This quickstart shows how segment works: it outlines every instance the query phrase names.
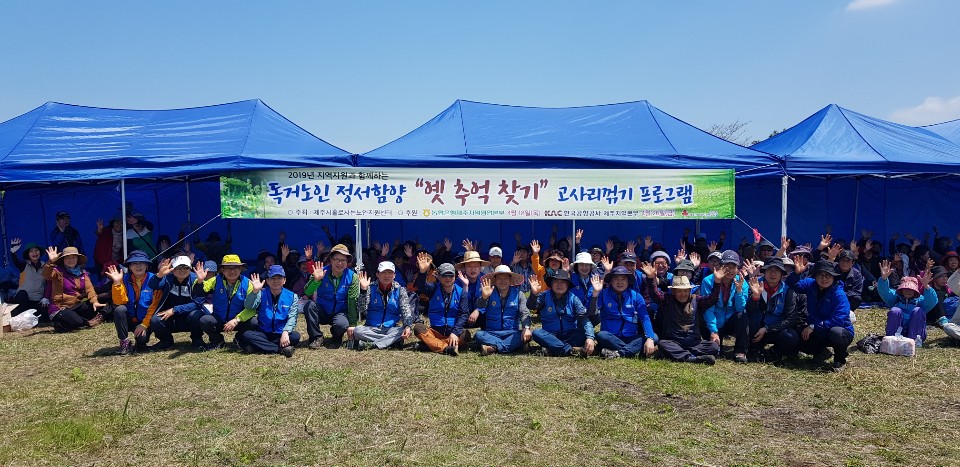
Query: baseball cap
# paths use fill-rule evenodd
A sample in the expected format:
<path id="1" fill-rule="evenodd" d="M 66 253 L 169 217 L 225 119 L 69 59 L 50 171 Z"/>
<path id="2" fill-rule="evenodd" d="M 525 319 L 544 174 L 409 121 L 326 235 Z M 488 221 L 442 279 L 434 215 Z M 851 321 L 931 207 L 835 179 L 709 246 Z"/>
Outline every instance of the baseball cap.
<path id="1" fill-rule="evenodd" d="M 502 249 L 499 247 L 493 247 L 491 248 L 490 248 L 488 256 L 492 257 L 494 256 L 501 257 L 503 256 Z"/>
<path id="2" fill-rule="evenodd" d="M 390 271 L 395 272 L 396 268 L 394 263 L 390 261 L 384 261 L 379 263 L 378 268 L 378 272 Z"/>

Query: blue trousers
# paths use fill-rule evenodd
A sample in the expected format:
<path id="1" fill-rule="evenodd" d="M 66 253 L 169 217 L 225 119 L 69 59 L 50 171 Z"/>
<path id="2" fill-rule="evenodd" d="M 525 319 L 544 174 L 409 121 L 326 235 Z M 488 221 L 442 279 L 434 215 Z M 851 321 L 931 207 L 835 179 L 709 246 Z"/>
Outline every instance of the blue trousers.
<path id="1" fill-rule="evenodd" d="M 608 331 L 599 331 L 596 336 L 598 345 L 601 349 L 605 348 L 610 350 L 617 351 L 622 357 L 632 357 L 642 353 L 645 342 L 645 338 L 639 334 L 631 337 L 620 337 Z"/>
<path id="2" fill-rule="evenodd" d="M 259 330 L 247 330 L 242 333 L 242 342 L 252 347 L 256 350 L 263 353 L 279 353 L 281 333 L 266 333 Z M 290 346 L 295 346 L 299 344 L 300 340 L 300 335 L 296 330 L 289 333 Z"/>
<path id="3" fill-rule="evenodd" d="M 504 354 L 514 352 L 523 346 L 522 335 L 522 331 L 516 330 L 488 331 L 481 330 L 474 333 L 474 340 L 480 344 L 484 345 L 488 345 L 496 348 L 498 353 Z"/>
<path id="4" fill-rule="evenodd" d="M 545 330 L 541 328 L 533 331 L 532 339 L 544 348 L 548 350 L 552 356 L 563 356 L 568 355 L 573 347 L 580 347 L 585 344 L 586 336 L 585 331 L 579 328 L 571 330 L 554 333 Z"/>

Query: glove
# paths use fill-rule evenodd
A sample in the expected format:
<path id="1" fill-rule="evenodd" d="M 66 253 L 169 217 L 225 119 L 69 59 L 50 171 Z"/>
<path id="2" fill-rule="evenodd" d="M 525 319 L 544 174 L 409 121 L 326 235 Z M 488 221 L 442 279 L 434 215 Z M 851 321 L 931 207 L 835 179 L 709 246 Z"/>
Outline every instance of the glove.
<path id="1" fill-rule="evenodd" d="M 49 305 L 50 302 L 48 298 L 45 297 L 40 300 L 40 305 L 45 307 Z"/>

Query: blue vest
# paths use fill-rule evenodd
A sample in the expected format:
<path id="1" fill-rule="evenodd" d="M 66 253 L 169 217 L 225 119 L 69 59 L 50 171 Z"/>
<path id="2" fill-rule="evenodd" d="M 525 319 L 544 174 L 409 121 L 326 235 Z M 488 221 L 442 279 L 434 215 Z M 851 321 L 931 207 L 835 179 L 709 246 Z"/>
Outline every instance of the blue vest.
<path id="1" fill-rule="evenodd" d="M 153 276 L 153 273 L 147 272 L 141 285 L 139 293 L 139 300 L 134 304 L 134 293 L 135 288 L 130 274 L 125 274 L 124 279 L 128 300 L 126 304 L 128 311 L 138 322 L 142 322 L 152 302 L 153 296 L 153 290 L 147 285 Z"/>
<path id="2" fill-rule="evenodd" d="M 563 332 L 573 330 L 578 327 L 577 318 L 574 313 L 574 309 L 570 301 L 577 298 L 571 294 L 566 294 L 566 300 L 555 304 L 553 292 L 549 290 L 544 293 L 544 305 L 539 314 L 541 320 L 542 328 L 547 331 L 552 333 Z"/>
<path id="3" fill-rule="evenodd" d="M 500 295 L 499 291 L 495 290 L 489 299 L 484 312 L 486 319 L 484 329 L 488 331 L 512 331 L 519 330 L 520 318 L 520 295 L 518 287 L 510 287 L 507 298 L 504 300 Z"/>
<path id="4" fill-rule="evenodd" d="M 330 265 L 323 268 L 326 272 L 324 277 L 316 291 L 316 302 L 319 307 L 330 315 L 347 312 L 347 298 L 350 287 L 357 274 L 352 269 L 345 269 L 339 281 L 339 287 L 335 288 L 330 269 Z"/>
<path id="5" fill-rule="evenodd" d="M 430 321 L 431 327 L 448 332 L 454 328 L 458 316 L 460 312 L 460 302 L 463 294 L 463 290 L 460 284 L 454 284 L 449 305 L 446 307 L 442 287 L 438 284 L 429 302 L 428 311 L 428 317 Z"/>
<path id="6" fill-rule="evenodd" d="M 379 284 L 374 284 L 372 287 L 369 305 L 367 309 L 366 325 L 376 327 L 392 327 L 401 320 L 399 302 L 407 298 L 399 295 L 405 290 L 401 288 L 392 288 L 386 295 L 386 301 L 384 301 L 384 295 L 379 289 Z"/>
<path id="7" fill-rule="evenodd" d="M 225 282 L 222 275 L 217 275 L 213 292 L 213 314 L 225 321 L 229 321 L 238 315 L 244 308 L 244 304 L 249 285 L 248 279 L 242 275 L 238 280 L 237 292 L 231 297 L 232 287 L 228 287 Z"/>
<path id="8" fill-rule="evenodd" d="M 588 280 L 584 281 L 579 273 L 571 274 L 571 279 L 572 285 L 570 289 L 570 292 L 577 296 L 584 305 L 588 304 L 593 295 L 593 289 L 592 285 L 589 281 L 595 274 L 588 275 Z"/>
<path id="9" fill-rule="evenodd" d="M 631 289 L 626 289 L 623 293 L 623 301 L 622 305 L 618 303 L 616 292 L 609 288 L 604 288 L 598 296 L 597 304 L 601 321 L 601 329 L 622 338 L 630 338 L 639 334 L 639 327 L 643 317 L 647 315 L 646 305 L 642 296 Z"/>
<path id="10" fill-rule="evenodd" d="M 294 302 L 295 298 L 295 294 L 288 289 L 283 288 L 276 303 L 273 302 L 273 295 L 268 288 L 261 291 L 261 298 L 258 310 L 258 314 L 259 330 L 266 333 L 282 333 L 288 321 L 290 309 Z"/>

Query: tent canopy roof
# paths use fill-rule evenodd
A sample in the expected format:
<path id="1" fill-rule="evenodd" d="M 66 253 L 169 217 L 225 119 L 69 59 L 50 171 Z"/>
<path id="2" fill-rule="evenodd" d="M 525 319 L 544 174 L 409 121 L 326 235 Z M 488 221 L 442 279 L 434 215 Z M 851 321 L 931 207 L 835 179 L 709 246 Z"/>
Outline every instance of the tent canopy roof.
<path id="1" fill-rule="evenodd" d="M 291 122 L 261 101 L 256 99 L 212 106 L 170 110 L 128 110 L 96 108 L 49 102 L 29 112 L 0 124 L 0 182 L 34 182 L 150 178 L 218 173 L 224 171 L 317 166 L 349 166 L 353 160 L 351 154 L 320 139 Z"/>
<path id="2" fill-rule="evenodd" d="M 950 141 L 960 146 L 960 119 L 955 120 L 949 121 L 937 124 L 928 125 L 919 127 L 920 128 L 933 132 Z"/>
<path id="3" fill-rule="evenodd" d="M 358 166 L 479 167 L 519 168 L 524 167 L 569 168 L 731 168 L 741 171 L 749 170 L 751 175 L 780 172 L 777 159 L 773 156 L 728 142 L 690 125 L 643 101 L 585 107 L 557 108 L 519 107 L 457 100 L 454 104 L 432 119 L 399 139 L 359 156 Z"/>
<path id="4" fill-rule="evenodd" d="M 960 147 L 932 132 L 871 117 L 831 104 L 786 131 L 752 146 L 752 148 L 780 156 L 785 160 L 787 173 L 794 175 L 930 174 L 960 172 Z"/>

